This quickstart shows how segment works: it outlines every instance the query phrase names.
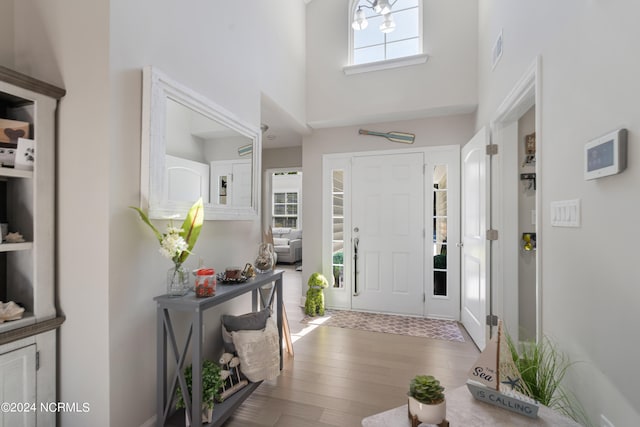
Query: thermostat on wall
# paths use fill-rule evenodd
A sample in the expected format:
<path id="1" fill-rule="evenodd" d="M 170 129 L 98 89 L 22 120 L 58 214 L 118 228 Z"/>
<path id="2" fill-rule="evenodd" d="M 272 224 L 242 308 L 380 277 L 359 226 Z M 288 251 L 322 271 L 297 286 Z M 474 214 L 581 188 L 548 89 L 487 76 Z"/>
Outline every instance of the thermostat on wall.
<path id="1" fill-rule="evenodd" d="M 584 174 L 585 180 L 589 180 L 620 173 L 626 168 L 627 158 L 627 129 L 621 128 L 588 142 L 585 146 L 584 157 Z"/>

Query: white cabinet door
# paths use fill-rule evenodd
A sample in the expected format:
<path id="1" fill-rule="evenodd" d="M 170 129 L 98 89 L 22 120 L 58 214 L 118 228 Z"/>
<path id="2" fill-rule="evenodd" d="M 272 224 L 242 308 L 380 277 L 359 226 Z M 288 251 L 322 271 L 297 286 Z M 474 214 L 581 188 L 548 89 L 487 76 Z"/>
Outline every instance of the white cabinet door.
<path id="1" fill-rule="evenodd" d="M 7 412 L 4 407 L 0 414 L 0 427 L 34 427 L 36 423 L 36 412 L 39 408 L 30 405 L 36 405 L 36 345 L 30 345 L 23 348 L 0 355 L 0 401 L 16 407 L 9 406 Z M 23 405 L 29 405 L 26 410 Z"/>

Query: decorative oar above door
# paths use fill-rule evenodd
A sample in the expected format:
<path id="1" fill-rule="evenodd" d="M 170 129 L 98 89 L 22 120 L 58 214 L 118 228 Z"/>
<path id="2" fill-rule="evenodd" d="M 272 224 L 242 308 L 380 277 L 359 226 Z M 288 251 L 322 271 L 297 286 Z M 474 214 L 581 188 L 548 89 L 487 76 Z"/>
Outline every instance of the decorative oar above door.
<path id="1" fill-rule="evenodd" d="M 415 135 L 410 133 L 401 132 L 393 131 L 387 133 L 371 131 L 363 129 L 359 129 L 359 134 L 364 135 L 370 135 L 383 137 L 393 142 L 404 143 L 409 144 L 413 144 L 415 139 Z"/>

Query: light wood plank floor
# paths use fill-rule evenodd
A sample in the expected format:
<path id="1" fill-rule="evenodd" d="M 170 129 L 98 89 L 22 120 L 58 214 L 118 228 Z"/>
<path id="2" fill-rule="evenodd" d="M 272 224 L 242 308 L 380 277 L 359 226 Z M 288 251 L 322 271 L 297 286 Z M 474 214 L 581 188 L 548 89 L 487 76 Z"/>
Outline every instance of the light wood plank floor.
<path id="1" fill-rule="evenodd" d="M 285 266 L 284 300 L 294 341 L 294 358 L 285 353 L 284 370 L 276 380 L 265 382 L 243 404 L 226 423 L 224 427 L 245 427 L 264 426 L 291 427 L 360 426 L 362 418 L 405 404 L 409 380 L 416 374 L 431 374 L 439 378 L 446 388 L 452 389 L 464 384 L 467 372 L 479 353 L 464 329 L 465 343 L 320 326 L 313 329 L 300 322 L 304 314 L 299 306 L 301 273 Z"/>

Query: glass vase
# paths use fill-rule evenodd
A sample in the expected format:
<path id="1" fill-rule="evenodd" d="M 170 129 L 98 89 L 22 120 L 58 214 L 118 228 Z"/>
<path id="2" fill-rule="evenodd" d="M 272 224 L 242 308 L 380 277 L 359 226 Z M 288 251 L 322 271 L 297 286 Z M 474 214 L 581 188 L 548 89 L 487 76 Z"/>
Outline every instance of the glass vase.
<path id="1" fill-rule="evenodd" d="M 261 243 L 258 250 L 258 255 L 254 264 L 255 268 L 258 273 L 264 273 L 268 272 L 272 270 L 275 264 L 275 252 L 272 243 Z"/>
<path id="2" fill-rule="evenodd" d="M 189 275 L 187 271 L 182 264 L 176 264 L 168 270 L 167 275 L 167 295 L 175 297 L 179 297 L 183 296 L 187 294 L 189 290 Z"/>

